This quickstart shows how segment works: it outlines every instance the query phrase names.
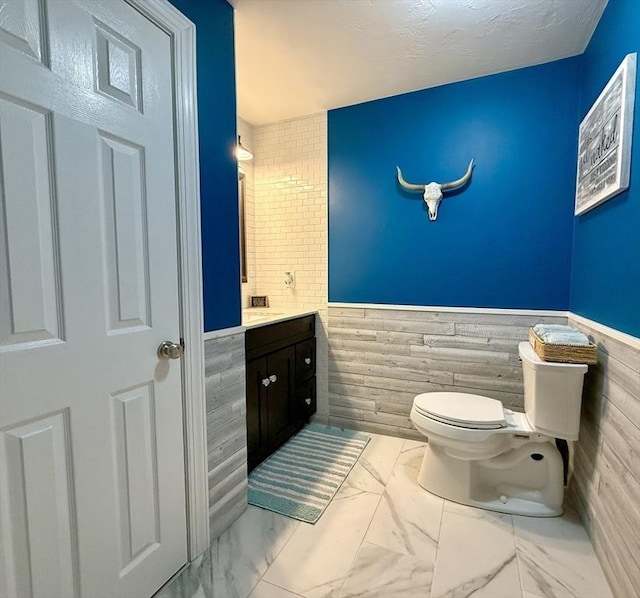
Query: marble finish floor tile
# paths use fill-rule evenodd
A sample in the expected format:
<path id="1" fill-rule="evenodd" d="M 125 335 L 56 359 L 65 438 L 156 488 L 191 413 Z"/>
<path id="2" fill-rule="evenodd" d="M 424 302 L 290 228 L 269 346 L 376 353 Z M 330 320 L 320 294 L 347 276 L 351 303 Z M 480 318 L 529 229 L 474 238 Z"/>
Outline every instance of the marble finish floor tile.
<path id="1" fill-rule="evenodd" d="M 430 594 L 433 571 L 433 565 L 427 561 L 406 554 L 398 553 L 376 545 L 364 542 L 340 593 L 340 598 L 376 598 L 387 597 L 392 598 L 428 598 Z"/>
<path id="2" fill-rule="evenodd" d="M 188 566 L 154 597 L 159 598 L 407 598 L 611 598 L 611 593 L 585 531 L 572 512 L 560 518 L 540 519 L 499 514 L 442 500 L 421 488 L 416 480 L 425 444 L 373 434 L 365 462 L 353 470 L 317 524 L 309 525 L 252 506 L 212 544 L 211 549 Z"/>
<path id="3" fill-rule="evenodd" d="M 400 454 L 397 460 L 397 465 L 403 465 L 411 467 L 417 470 L 420 469 L 424 455 L 424 453 L 427 443 L 425 442 L 413 440 L 405 440 L 402 446 Z"/>
<path id="4" fill-rule="evenodd" d="M 156 593 L 153 598 L 209 598 L 212 594 L 212 582 L 211 557 L 210 550 L 208 550 L 188 564 L 179 574 Z"/>
<path id="5" fill-rule="evenodd" d="M 512 520 L 511 516 L 482 510 L 455 504 L 448 501 L 445 503 L 432 590 L 432 598 L 462 598 L 472 596 L 476 598 L 520 598 L 522 594 L 518 570 Z"/>
<path id="6" fill-rule="evenodd" d="M 323 515 L 315 525 L 301 524 L 266 573 L 263 580 L 309 598 L 336 598 L 349 571 L 380 499 L 379 495 L 347 488 L 338 493 Z"/>
<path id="7" fill-rule="evenodd" d="M 416 556 L 427 562 L 434 563 L 436 558 L 437 546 L 440 529 L 444 500 L 422 489 L 417 482 L 417 469 L 397 464 L 387 485 L 365 538 L 366 541 L 382 546 L 394 551 Z"/>
<path id="8" fill-rule="evenodd" d="M 370 441 L 342 486 L 352 487 L 367 492 L 372 492 L 378 494 L 382 494 L 393 469 L 404 442 L 403 439 L 367 433 L 372 437 Z"/>
<path id="9" fill-rule="evenodd" d="M 248 598 L 303 598 L 296 594 L 284 589 L 273 585 L 264 581 L 260 581 Z"/>
<path id="10" fill-rule="evenodd" d="M 211 548 L 212 594 L 216 598 L 247 598 L 263 574 L 299 526 L 300 522 L 272 512 L 255 507 L 249 506 L 247 510 L 234 524 L 217 539 L 213 541 Z"/>
<path id="11" fill-rule="evenodd" d="M 568 510 L 562 517 L 552 518 L 538 518 L 514 516 L 514 526 L 523 591 L 544 598 L 611 598 L 612 595 L 586 532 L 575 513 Z"/>

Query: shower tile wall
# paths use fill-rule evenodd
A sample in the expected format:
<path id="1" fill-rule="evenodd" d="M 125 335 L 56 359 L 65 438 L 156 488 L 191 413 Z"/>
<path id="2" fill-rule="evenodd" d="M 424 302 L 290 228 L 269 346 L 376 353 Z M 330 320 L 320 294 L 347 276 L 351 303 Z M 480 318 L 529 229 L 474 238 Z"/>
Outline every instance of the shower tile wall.
<path id="1" fill-rule="evenodd" d="M 327 306 L 327 114 L 323 113 L 254 127 L 242 121 L 239 128 L 245 145 L 245 134 L 255 157 L 252 163 L 254 194 L 247 211 L 248 231 L 247 243 L 250 259 L 248 288 L 252 293 L 269 296 L 270 305 L 273 310 L 283 309 L 318 310 L 319 316 L 316 327 L 317 343 L 317 377 L 318 419 L 325 420 L 328 412 L 327 387 L 327 349 L 326 332 Z M 284 270 L 296 270 L 295 289 L 287 289 L 283 284 Z"/>
<path id="2" fill-rule="evenodd" d="M 206 340 L 204 344 L 205 356 L 205 377 L 206 399 L 210 531 L 212 539 L 217 537 L 247 509 L 247 449 L 246 426 L 244 333 L 237 333 Z"/>
<path id="3" fill-rule="evenodd" d="M 528 327 L 541 322 L 565 324 L 567 320 L 564 316 L 532 316 L 516 314 L 489 314 L 456 312 L 358 308 L 329 306 L 329 419 L 331 424 L 401 437 L 421 439 L 409 418 L 413 398 L 417 393 L 435 391 L 452 391 L 480 394 L 501 400 L 507 406 L 523 411 L 522 371 L 517 349 L 518 343 L 528 338 Z"/>
<path id="4" fill-rule="evenodd" d="M 640 595 L 640 513 L 638 506 L 640 499 L 640 341 L 630 338 L 627 343 L 611 336 L 609 330 L 569 316 L 570 324 L 582 329 L 598 347 L 598 365 L 590 367 L 585 379 L 582 408 L 580 439 L 575 445 L 574 474 L 570 484 L 570 494 L 590 535 L 596 552 L 615 595 L 620 598 Z"/>

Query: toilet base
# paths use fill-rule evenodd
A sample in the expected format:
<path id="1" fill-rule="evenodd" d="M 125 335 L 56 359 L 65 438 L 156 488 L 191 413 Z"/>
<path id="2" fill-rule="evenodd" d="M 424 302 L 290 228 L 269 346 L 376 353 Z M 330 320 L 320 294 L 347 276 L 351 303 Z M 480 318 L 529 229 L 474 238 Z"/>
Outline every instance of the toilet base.
<path id="1" fill-rule="evenodd" d="M 445 448 L 431 443 L 427 445 L 417 481 L 426 490 L 445 499 L 471 506 L 504 513 L 540 517 L 552 517 L 561 515 L 564 494 L 563 479 L 563 461 L 558 449 L 550 442 L 529 443 L 491 458 L 474 461 L 455 458 L 448 455 Z"/>

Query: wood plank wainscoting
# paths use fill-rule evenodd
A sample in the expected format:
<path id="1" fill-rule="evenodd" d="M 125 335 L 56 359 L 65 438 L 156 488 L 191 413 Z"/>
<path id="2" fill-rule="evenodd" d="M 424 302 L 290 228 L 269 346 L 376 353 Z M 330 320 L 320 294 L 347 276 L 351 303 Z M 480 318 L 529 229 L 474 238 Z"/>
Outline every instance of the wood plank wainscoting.
<path id="1" fill-rule="evenodd" d="M 640 499 L 640 340 L 621 333 L 570 313 L 569 323 L 585 332 L 598 348 L 598 364 L 590 369 L 586 376 L 583 396 L 580 437 L 575 445 L 574 472 L 569 485 L 569 494 L 586 527 L 614 595 L 620 598 L 640 595 L 640 513 L 638 506 Z"/>
<path id="2" fill-rule="evenodd" d="M 507 406 L 523 410 L 522 374 L 517 351 L 518 342 L 526 340 L 528 327 L 540 322 L 571 324 L 583 330 L 598 345 L 599 361 L 585 377 L 580 438 L 573 446 L 573 467 L 569 482 L 568 496 L 583 520 L 616 597 L 640 596 L 640 515 L 636 507 L 640 489 L 640 340 L 573 314 L 535 311 L 350 306 L 330 304 L 328 323 L 329 424 L 347 428 L 422 440 L 408 419 L 414 394 L 430 391 L 457 391 L 481 394 L 501 400 Z M 205 354 L 211 538 L 215 538 L 246 509 L 247 470 L 244 333 L 243 327 L 205 335 Z"/>
<path id="3" fill-rule="evenodd" d="M 243 326 L 205 334 L 204 348 L 205 356 L 205 379 L 207 431 L 210 536 L 213 541 L 247 509 L 247 460 L 245 362 L 245 335 Z"/>
<path id="4" fill-rule="evenodd" d="M 540 322 L 566 324 L 567 318 L 564 312 L 451 308 L 426 308 L 400 307 L 394 308 L 329 306 L 329 418 L 332 425 L 408 438 L 423 439 L 408 419 L 415 394 L 433 391 L 454 391 L 484 395 L 500 400 L 507 406 L 523 411 L 523 382 L 517 347 L 519 342 L 527 340 L 529 327 Z"/>
<path id="5" fill-rule="evenodd" d="M 571 313 L 513 310 L 453 309 L 330 305 L 328 333 L 329 357 L 329 420 L 331 425 L 401 437 L 423 439 L 413 428 L 408 416 L 416 393 L 432 391 L 456 391 L 480 394 L 501 400 L 507 406 L 523 411 L 522 375 L 517 350 L 518 343 L 527 339 L 528 327 L 537 323 L 568 323 L 584 331 L 598 347 L 599 363 L 589 369 L 584 385 L 580 438 L 572 447 L 572 470 L 566 499 L 578 512 L 585 525 L 614 594 L 618 598 L 640 595 L 640 514 L 636 506 L 640 496 L 640 340 Z"/>

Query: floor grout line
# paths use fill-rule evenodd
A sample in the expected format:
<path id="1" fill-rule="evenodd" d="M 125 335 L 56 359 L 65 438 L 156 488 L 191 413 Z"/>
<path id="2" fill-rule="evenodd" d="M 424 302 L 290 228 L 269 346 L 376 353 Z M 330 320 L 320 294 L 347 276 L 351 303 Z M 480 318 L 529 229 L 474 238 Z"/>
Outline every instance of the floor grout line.
<path id="1" fill-rule="evenodd" d="M 518 536 L 516 532 L 516 526 L 514 516 L 511 516 L 512 522 L 513 533 L 514 539 L 514 544 L 516 559 L 517 568 L 521 591 L 521 595 L 524 596 L 525 589 L 524 588 L 524 579 L 522 569 L 523 565 L 521 561 L 520 551 L 518 544 Z"/>
<path id="2" fill-rule="evenodd" d="M 386 486 L 394 470 L 401 451 L 401 448 L 392 467 L 389 476 L 383 485 L 383 492 L 378 495 L 378 501 L 356 551 L 348 571 L 342 582 L 338 596 L 341 597 L 345 585 L 351 574 L 354 565 L 365 541 L 367 535 L 373 521 L 382 501 L 386 488 Z M 382 436 L 382 435 L 371 433 L 367 434 L 378 436 Z M 365 453 L 363 452 L 359 458 Z"/>
<path id="3" fill-rule="evenodd" d="M 267 567 L 264 571 L 259 577 L 252 589 L 249 595 L 254 591 L 259 582 L 263 580 L 264 577 L 275 562 L 280 554 L 291 540 L 293 536 L 298 530 L 302 522 L 294 520 L 292 521 L 296 522 L 295 528 L 281 547 L 274 556 L 273 560 L 269 563 Z M 287 519 L 293 519 L 284 515 L 273 512 L 274 514 Z M 261 510 L 267 511 L 265 508 Z M 276 585 L 275 583 L 270 585 Z M 262 508 L 260 507 L 254 507 L 257 508 Z M 266 583 L 272 583 L 270 582 L 265 582 Z"/>
<path id="4" fill-rule="evenodd" d="M 431 585 L 429 593 L 429 597 L 433 598 L 433 593 L 434 583 L 436 576 L 438 558 L 440 547 L 440 543 L 442 532 L 443 525 L 444 521 L 446 499 L 442 499 L 440 522 L 436 543 L 436 553 L 434 559 L 433 575 L 432 576 Z"/>

